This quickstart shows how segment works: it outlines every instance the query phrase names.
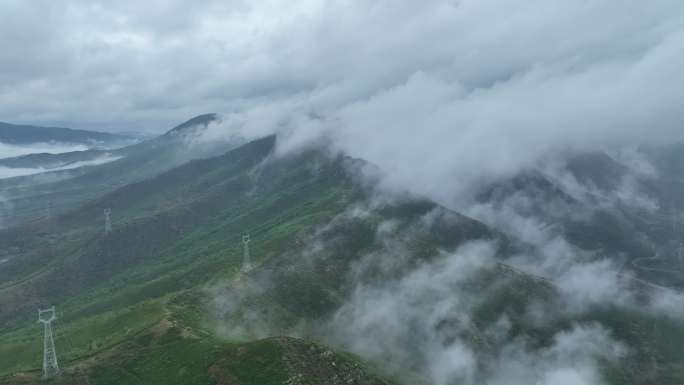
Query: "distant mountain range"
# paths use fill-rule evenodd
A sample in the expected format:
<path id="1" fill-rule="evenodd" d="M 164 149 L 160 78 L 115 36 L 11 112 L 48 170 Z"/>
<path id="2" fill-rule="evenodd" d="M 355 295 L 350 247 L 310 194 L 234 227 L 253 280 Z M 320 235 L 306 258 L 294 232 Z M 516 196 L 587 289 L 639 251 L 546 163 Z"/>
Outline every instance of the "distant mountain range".
<path id="1" fill-rule="evenodd" d="M 60 168 L 73 163 L 90 161 L 106 155 L 117 157 L 122 157 L 158 150 L 166 145 L 172 145 L 191 140 L 190 136 L 205 128 L 212 121 L 217 119 L 216 114 L 204 114 L 191 119 L 173 128 L 162 136 L 149 138 L 139 143 L 130 143 L 126 146 L 112 150 L 100 149 L 91 149 L 83 151 L 72 151 L 60 153 L 33 153 L 19 156 L 3 158 L 0 153 L 0 167 L 15 168 L 39 168 L 47 171 Z M 82 131 L 81 139 L 90 138 L 86 135 L 92 134 L 108 136 L 114 140 L 132 140 L 132 137 L 86 131 Z M 49 136 L 39 136 L 44 142 Z M 45 131 L 53 130 L 50 128 Z"/>
<path id="2" fill-rule="evenodd" d="M 131 136 L 109 133 L 74 129 L 58 127 L 47 127 L 28 125 L 20 125 L 0 122 L 0 142 L 9 144 L 24 145 L 35 143 L 47 143 L 52 142 L 82 144 L 94 146 L 100 144 L 110 144 L 116 142 L 126 142 L 132 140 Z"/>
<path id="3" fill-rule="evenodd" d="M 215 114 L 204 114 L 191 119 L 171 129 L 163 135 L 130 145 L 110 150 L 95 149 L 54 154 L 40 153 L 0 159 L 0 168 L 41 171 L 31 175 L 0 179 L 0 194 L 12 207 L 11 218 L 6 217 L 0 225 L 17 224 L 40 217 L 45 207 L 50 203 L 56 212 L 60 212 L 119 187 L 151 177 L 180 165 L 191 160 L 217 156 L 245 142 L 238 137 L 231 137 L 223 141 L 204 142 L 195 140 L 209 124 L 217 118 Z"/>

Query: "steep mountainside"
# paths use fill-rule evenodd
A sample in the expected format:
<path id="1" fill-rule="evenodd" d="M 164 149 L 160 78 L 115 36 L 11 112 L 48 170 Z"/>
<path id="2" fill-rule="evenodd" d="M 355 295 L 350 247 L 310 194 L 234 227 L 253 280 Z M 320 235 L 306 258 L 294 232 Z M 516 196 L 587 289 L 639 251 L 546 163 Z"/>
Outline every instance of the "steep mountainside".
<path id="1" fill-rule="evenodd" d="M 60 310 L 60 328 L 71 346 L 65 355 L 67 361 L 96 354 L 128 339 L 130 335 L 142 332 L 171 315 L 183 319 L 199 329 L 203 326 L 193 321 L 196 309 L 176 296 L 185 291 L 201 290 L 207 282 L 228 280 L 239 275 L 241 260 L 239 241 L 241 232 L 249 231 L 253 241 L 252 253 L 256 266 L 276 259 L 321 225 L 346 209 L 351 202 L 366 199 L 364 190 L 357 186 L 347 171 L 355 163 L 343 158 L 332 161 L 313 151 L 293 158 L 275 159 L 271 156 L 276 138 L 268 137 L 241 147 L 220 157 L 194 161 L 151 179 L 126 186 L 52 220 L 6 230 L 0 233 L 4 262 L 0 268 L 3 284 L 0 288 L 0 319 L 2 323 L 2 355 L 12 359 L 4 361 L 0 372 L 7 373 L 38 367 L 40 346 L 31 343 L 37 334 L 33 319 L 36 307 L 56 303 Z M 451 239 L 438 231 L 433 235 L 446 244 L 457 243 L 462 239 L 499 237 L 481 224 L 451 213 L 450 219 L 437 227 L 448 231 L 465 230 L 461 238 Z M 383 210 L 378 217 L 415 218 L 437 207 L 428 202 Z M 110 207 L 113 212 L 113 233 L 103 236 L 102 207 Z M 358 228 L 359 235 L 369 229 Z"/>
<path id="2" fill-rule="evenodd" d="M 681 176 L 672 169 L 677 163 L 675 154 L 665 155 L 669 151 L 661 150 L 650 155 L 656 168 L 651 174 L 636 173 L 604 153 L 586 153 L 567 159 L 567 175 L 549 175 L 536 170 L 529 170 L 489 186 L 478 195 L 478 203 L 500 209 L 505 207 L 521 217 L 541 221 L 549 232 L 563 237 L 582 249 L 612 258 L 619 264 L 623 264 L 625 271 L 630 271 L 645 279 L 669 287 L 684 287 L 684 277 L 675 271 L 680 269 L 677 249 L 684 240 L 684 235 L 678 229 L 684 209 L 680 201 Z M 662 272 L 657 275 L 655 271 L 635 267 L 633 261 L 649 259 L 657 255 L 662 264 L 674 265 L 675 273 Z M 668 161 L 661 160 L 667 155 Z"/>
<path id="3" fill-rule="evenodd" d="M 365 290 L 393 290 L 413 306 L 424 303 L 427 309 L 441 309 L 425 330 L 402 318 L 411 331 L 392 346 L 414 358 L 409 364 L 398 359 L 390 348 L 366 357 L 404 383 L 430 383 L 423 375 L 431 347 L 418 342 L 436 338 L 434 346 L 449 347 L 455 340 L 464 341 L 476 357 L 501 358 L 510 344 L 524 339 L 527 351 L 551 350 L 557 335 L 599 324 L 632 350 L 617 361 L 602 362 L 600 372 L 610 384 L 681 384 L 684 327 L 668 318 L 653 316 L 631 309 L 598 307 L 585 312 L 569 313 L 560 289 L 553 282 L 510 268 L 508 261 L 520 253 L 536 254 L 535 248 L 476 221 L 418 197 L 388 199 L 357 179 L 362 162 L 342 156 L 331 158 L 323 151 L 314 150 L 283 157 L 275 156 L 276 137 L 268 137 L 240 146 L 220 156 L 190 162 L 153 177 L 124 185 L 54 217 L 0 231 L 0 379 L 0 384 L 35 383 L 41 360 L 41 330 L 35 320 L 35 308 L 57 305 L 56 341 L 65 373 L 56 383 L 124 384 L 176 384 L 209 383 L 230 384 L 385 383 L 352 357 L 330 351 L 316 344 L 271 336 L 294 335 L 325 342 L 341 350 L 358 348 L 344 333 L 365 332 L 364 328 L 335 328 L 356 307 L 347 307 Z M 472 245 L 485 244 L 483 255 L 458 268 L 450 267 L 448 256 Z M 552 182 L 523 183 L 483 197 L 505 199 L 507 190 L 532 185 L 535 191 L 559 194 Z M 426 269 L 448 286 L 424 286 L 414 277 Z M 448 309 L 433 301 L 451 292 L 464 309 Z M 244 233 L 250 234 L 251 266 L 245 270 L 241 240 Z M 103 208 L 112 209 L 112 232 L 105 234 Z M 531 321 L 530 307 L 550 317 L 545 324 Z M 644 298 L 661 295 L 647 286 L 640 288 Z M 504 319 L 506 332 L 492 334 Z M 385 331 L 371 327 L 366 331 L 378 335 Z M 563 199 L 567 205 L 578 204 L 573 199 Z"/>

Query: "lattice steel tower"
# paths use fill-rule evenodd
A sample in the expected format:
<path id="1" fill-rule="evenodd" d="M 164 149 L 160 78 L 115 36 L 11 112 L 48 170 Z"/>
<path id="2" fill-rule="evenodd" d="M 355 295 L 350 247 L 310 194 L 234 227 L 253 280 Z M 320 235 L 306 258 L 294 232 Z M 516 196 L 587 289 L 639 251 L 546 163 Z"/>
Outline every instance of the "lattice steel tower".
<path id="1" fill-rule="evenodd" d="M 672 226 L 673 234 L 676 234 L 677 230 L 678 219 L 678 215 L 677 210 L 673 208 L 672 215 Z"/>
<path id="2" fill-rule="evenodd" d="M 105 210 L 104 208 L 105 222 L 105 234 L 109 234 L 112 230 L 111 217 L 111 210 L 110 208 L 106 208 Z"/>
<path id="3" fill-rule="evenodd" d="M 52 322 L 56 319 L 56 314 L 54 306 L 44 310 L 38 310 L 39 317 L 38 321 L 44 325 L 44 343 L 43 366 L 43 378 L 46 379 L 51 378 L 59 374 L 60 369 L 58 364 L 57 355 L 54 342 L 52 326 Z"/>
<path id="4" fill-rule="evenodd" d="M 53 207 L 52 201 L 49 201 L 46 206 L 46 217 L 47 221 L 51 221 L 52 219 L 52 215 Z"/>
<path id="5" fill-rule="evenodd" d="M 242 271 L 245 272 L 251 269 L 252 267 L 250 252 L 249 245 L 250 239 L 250 235 L 247 233 L 242 236 L 243 250 L 243 258 Z"/>

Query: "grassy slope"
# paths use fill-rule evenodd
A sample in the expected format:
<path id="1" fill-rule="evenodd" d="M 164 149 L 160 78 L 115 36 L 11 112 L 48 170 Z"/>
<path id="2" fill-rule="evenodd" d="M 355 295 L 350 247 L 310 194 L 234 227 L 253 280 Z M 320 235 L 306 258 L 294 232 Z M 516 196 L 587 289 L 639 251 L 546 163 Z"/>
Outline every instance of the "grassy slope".
<path id="1" fill-rule="evenodd" d="M 3 327 L 0 339 L 0 375 L 39 368 L 40 361 L 40 330 L 33 320 L 36 303 L 56 303 L 62 315 L 58 325 L 64 339 L 58 338 L 58 346 L 68 346 L 61 359 L 67 362 L 102 352 L 148 329 L 168 315 L 168 300 L 177 292 L 202 285 L 211 280 L 230 277 L 238 271 L 241 262 L 240 235 L 245 228 L 252 233 L 254 257 L 257 263 L 280 250 L 302 231 L 330 216 L 343 207 L 339 196 L 349 188 L 338 163 L 315 169 L 308 167 L 306 158 L 282 162 L 261 172 L 261 182 L 250 171 L 272 151 L 273 138 L 266 138 L 225 156 L 204 161 L 197 161 L 148 181 L 126 187 L 59 219 L 53 228 L 60 228 L 59 242 L 46 259 L 41 252 L 49 245 L 47 229 L 29 228 L 40 231 L 8 232 L 1 238 L 8 249 L 20 250 L 15 264 L 0 272 L 5 278 L 0 294 L 0 317 Z M 103 207 L 112 207 L 118 215 L 115 219 L 115 231 L 107 238 L 100 234 L 101 223 L 88 223 Z"/>
<path id="2" fill-rule="evenodd" d="M 334 352 L 318 344 L 290 338 L 272 338 L 244 343 L 231 343 L 193 334 L 190 328 L 174 320 L 157 324 L 146 333 L 129 338 L 126 342 L 105 353 L 94 356 L 64 370 L 59 378 L 45 382 L 40 380 L 38 371 L 24 373 L 0 380 L 0 384 L 25 385 L 43 383 L 59 385 L 65 384 L 132 385 L 203 385 L 212 384 L 235 385 L 301 384 L 314 385 L 345 385 L 350 383 L 372 385 L 390 385 L 390 383 L 374 375 L 372 371 L 351 355 Z"/>
<path id="3" fill-rule="evenodd" d="M 61 314 L 58 324 L 58 346 L 66 347 L 61 354 L 63 362 L 70 363 L 99 354 L 128 340 L 170 317 L 186 320 L 200 330 L 198 320 L 201 310 L 191 307 L 189 301 L 179 308 L 176 293 L 189 293 L 213 280 L 224 280 L 237 274 L 241 263 L 240 235 L 246 228 L 252 235 L 252 252 L 256 263 L 260 264 L 292 247 L 315 226 L 329 220 L 343 210 L 350 200 L 359 194 L 343 169 L 341 160 L 323 163 L 316 153 L 265 164 L 260 162 L 272 152 L 274 138 L 265 138 L 219 158 L 193 162 L 151 180 L 127 186 L 58 219 L 53 224 L 39 224 L 0 234 L 0 240 L 19 253 L 6 269 L 0 271 L 6 282 L 0 290 L 2 333 L 0 337 L 0 355 L 9 358 L 0 362 L 0 375 L 34 370 L 40 366 L 40 329 L 33 321 L 36 304 L 57 304 Z M 101 233 L 101 223 L 92 224 L 92 217 L 98 217 L 102 207 L 112 207 L 115 214 L 114 232 L 105 238 Z M 416 216 L 434 208 L 433 204 L 421 204 L 390 215 Z M 483 226 L 471 221 L 476 233 L 487 230 Z M 50 233 L 50 229 L 60 229 L 57 235 Z"/>

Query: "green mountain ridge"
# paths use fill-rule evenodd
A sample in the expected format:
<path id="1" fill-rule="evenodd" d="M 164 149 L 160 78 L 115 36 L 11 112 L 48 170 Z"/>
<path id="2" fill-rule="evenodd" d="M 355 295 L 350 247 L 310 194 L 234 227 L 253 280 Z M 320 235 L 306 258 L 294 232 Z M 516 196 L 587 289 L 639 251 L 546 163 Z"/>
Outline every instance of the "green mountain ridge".
<path id="1" fill-rule="evenodd" d="M 629 345 L 633 352 L 618 362 L 603 363 L 602 372 L 609 384 L 680 384 L 684 375 L 682 362 L 684 327 L 670 319 L 619 308 L 597 308 L 571 317 L 560 311 L 565 304 L 553 283 L 507 267 L 507 257 L 532 248 L 479 222 L 418 197 L 375 202 L 375 190 L 356 179 L 361 161 L 342 156 L 331 158 L 322 149 L 281 157 L 275 155 L 276 137 L 271 136 L 244 144 L 221 155 L 192 161 L 152 176 L 116 187 L 93 198 L 78 197 L 77 204 L 57 215 L 0 231 L 0 365 L 0 384 L 36 383 L 41 359 L 41 330 L 35 322 L 35 308 L 56 304 L 59 311 L 57 344 L 65 374 L 54 383 L 121 384 L 283 384 L 386 383 L 375 372 L 402 379 L 401 383 L 430 383 L 422 374 L 424 362 L 397 368 L 392 355 L 371 357 L 375 370 L 340 352 L 354 347 L 330 336 L 330 323 L 360 285 L 392 284 L 425 265 L 439 264 L 450 253 L 472 242 L 493 244 L 496 261 L 482 266 L 452 288 L 469 300 L 473 318 L 466 324 L 452 314 L 445 314 L 435 326 L 445 347 L 459 339 L 481 357 L 498 357 L 502 344 L 525 337 L 533 350 L 549 347 L 555 335 L 578 325 L 604 324 L 616 339 Z M 527 310 L 531 303 L 556 318 L 546 325 L 531 324 Z M 242 272 L 242 233 L 250 233 L 253 269 Z M 502 341 L 487 333 L 504 315 L 512 325 Z M 103 208 L 112 208 L 113 232 L 104 235 Z M 268 336 L 295 335 L 335 346 L 331 350 L 315 343 Z M 421 347 L 408 338 L 402 348 L 422 358 Z M 109 165 L 96 166 L 103 178 L 120 170 Z"/>
<path id="2" fill-rule="evenodd" d="M 34 307 L 56 302 L 62 311 L 60 321 L 64 335 L 71 335 L 73 349 L 64 355 L 67 361 L 87 357 L 120 344 L 133 334 L 144 333 L 166 317 L 164 309 L 175 295 L 201 285 L 208 279 L 236 274 L 238 261 L 225 260 L 225 250 L 234 249 L 235 239 L 225 239 L 226 232 L 216 233 L 217 227 L 231 226 L 230 221 L 251 222 L 255 241 L 268 235 L 269 241 L 262 247 L 274 247 L 285 242 L 292 231 L 311 223 L 333 207 L 324 197 L 325 204 L 312 206 L 312 200 L 325 184 L 309 192 L 302 190 L 311 174 L 307 169 L 280 176 L 277 186 L 263 182 L 256 194 L 269 194 L 271 200 L 240 208 L 249 197 L 231 203 L 224 199 L 227 192 L 251 193 L 253 174 L 245 173 L 264 160 L 272 151 L 275 139 L 271 137 L 250 144 L 221 157 L 192 162 L 147 181 L 127 186 L 73 212 L 56 218 L 54 223 L 36 223 L 4 232 L 3 242 L 24 245 L 36 245 L 35 253 L 27 250 L 20 256 L 13 256 L 2 268 L 3 280 L 17 278 L 0 289 L 3 338 L 0 356 L 13 358 L 2 362 L 2 374 L 25 370 L 39 363 L 34 346 L 23 343 L 37 334 L 34 327 L 21 327 L 26 323 L 33 325 Z M 92 213 L 99 213 L 102 205 L 112 206 L 121 219 L 114 218 L 114 232 L 105 238 L 101 233 L 101 224 L 97 224 L 97 230 L 88 229 Z M 47 262 L 43 253 L 54 236 L 47 232 L 57 227 L 65 235 L 60 241 L 71 245 L 55 245 Z M 205 237 L 221 244 L 208 245 L 214 251 L 203 250 L 195 237 Z M 262 175 L 268 176 L 280 174 L 281 170 L 263 170 Z M 310 219 L 302 219 L 300 213 L 306 210 L 313 211 Z M 126 330 L 117 330 L 114 324 L 126 323 Z M 227 212 L 231 208 L 238 211 L 231 220 Z M 284 187 L 294 181 L 301 183 L 298 187 Z M 175 223 L 183 227 L 159 226 L 166 223 Z M 72 251 L 81 247 L 85 248 L 73 257 Z M 98 373 L 93 373 L 92 381 L 99 381 Z M 189 199 L 178 203 L 178 195 Z M 75 334 L 78 326 L 89 325 Z M 188 178 L 196 182 L 188 187 Z M 355 368 L 357 376 L 366 376 Z M 281 376 L 287 374 L 277 371 L 274 375 Z M 152 199 L 150 187 L 157 195 Z M 133 381 L 128 377 L 116 381 Z M 126 349 L 126 355 L 137 354 Z"/>
<path id="3" fill-rule="evenodd" d="M 99 336 L 83 346 L 76 342 L 72 359 L 123 341 L 130 332 L 114 337 L 101 335 L 96 330 L 110 323 L 130 319 L 131 330 L 143 331 L 163 316 L 157 309 L 152 316 L 140 314 L 164 305 L 174 294 L 202 286 L 205 282 L 238 274 L 240 259 L 236 249 L 240 233 L 247 227 L 257 245 L 254 249 L 256 264 L 275 257 L 316 225 L 335 216 L 362 193 L 345 171 L 348 160 L 341 158 L 331 162 L 316 151 L 289 159 L 270 160 L 276 138 L 268 137 L 248 144 L 219 157 L 194 161 L 148 180 L 126 186 L 53 220 L 6 230 L 0 234 L 0 241 L 10 250 L 18 250 L 21 255 L 11 255 L 0 271 L 4 284 L 0 291 L 0 318 L 5 337 L 4 353 L 16 358 L 15 370 L 22 367 L 21 360 L 36 361 L 30 354 L 37 346 L 24 350 L 24 332 L 34 336 L 36 331 L 21 326 L 33 321 L 35 307 L 55 302 L 62 310 L 61 322 L 71 334 L 77 325 L 90 324 Z M 106 237 L 102 235 L 102 223 L 92 223 L 92 218 L 100 215 L 102 207 L 112 207 L 114 214 L 114 232 Z M 400 209 L 391 215 L 414 215 L 431 210 L 435 204 L 426 204 Z M 474 233 L 488 232 L 483 226 L 472 222 Z M 225 250 L 235 256 L 226 260 Z M 58 235 L 49 234 L 56 229 Z"/>

